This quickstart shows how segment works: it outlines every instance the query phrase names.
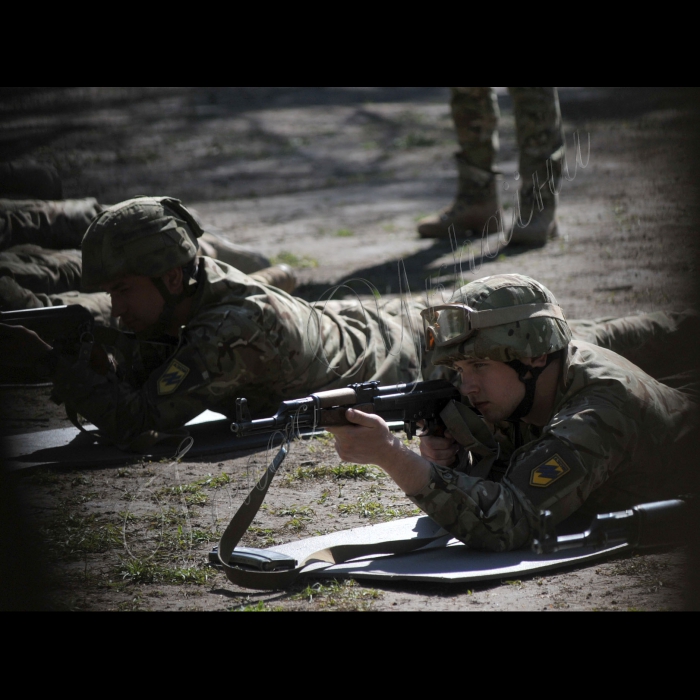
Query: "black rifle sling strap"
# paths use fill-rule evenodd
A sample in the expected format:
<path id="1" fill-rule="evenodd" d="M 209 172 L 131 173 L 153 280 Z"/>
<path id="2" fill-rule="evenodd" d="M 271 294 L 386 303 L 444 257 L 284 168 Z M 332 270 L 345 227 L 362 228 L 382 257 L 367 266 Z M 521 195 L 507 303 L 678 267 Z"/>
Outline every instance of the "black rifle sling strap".
<path id="1" fill-rule="evenodd" d="M 219 560 L 230 582 L 240 587 L 259 590 L 283 590 L 294 584 L 302 575 L 306 567 L 314 563 L 325 563 L 329 565 L 337 565 L 362 557 L 382 554 L 386 555 L 410 553 L 422 548 L 429 544 L 445 537 L 444 533 L 433 537 L 355 545 L 342 545 L 321 550 L 310 555 L 302 562 L 297 562 L 296 568 L 280 571 L 259 571 L 230 565 L 231 559 L 239 543 L 247 531 L 261 507 L 273 479 L 287 456 L 289 448 L 286 443 L 282 448 L 257 485 L 235 515 L 221 539 L 218 549 Z"/>

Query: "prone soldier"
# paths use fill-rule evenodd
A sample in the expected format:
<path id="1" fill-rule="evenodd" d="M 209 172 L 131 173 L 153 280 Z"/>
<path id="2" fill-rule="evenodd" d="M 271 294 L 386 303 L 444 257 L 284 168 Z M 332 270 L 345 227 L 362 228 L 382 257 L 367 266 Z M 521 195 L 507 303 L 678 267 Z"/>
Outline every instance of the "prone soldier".
<path id="1" fill-rule="evenodd" d="M 569 323 L 551 292 L 532 279 L 517 275 L 499 275 L 468 284 L 447 304 L 423 311 L 426 339 L 434 365 L 451 367 L 460 374 L 462 403 L 453 402 L 442 415 L 447 431 L 444 436 L 424 436 L 419 456 L 393 437 L 382 418 L 355 410 L 346 414 L 351 426 L 327 428 L 336 435 L 336 447 L 342 460 L 381 466 L 414 503 L 459 540 L 476 549 L 504 551 L 522 548 L 533 541 L 542 511 L 551 511 L 557 524 L 576 514 L 587 517 L 600 512 L 613 512 L 683 494 L 688 478 L 687 442 L 694 438 L 698 423 L 697 372 L 658 381 L 615 351 L 643 359 L 645 347 L 658 357 L 674 355 L 683 327 L 697 328 L 698 317 L 691 312 L 677 315 L 657 314 L 598 323 Z M 572 337 L 572 325 L 580 337 L 590 337 L 597 345 Z"/>
<path id="2" fill-rule="evenodd" d="M 363 308 L 358 302 L 332 301 L 312 305 L 222 262 L 197 254 L 203 231 L 191 213 L 176 199 L 145 197 L 126 201 L 104 211 L 93 220 L 82 242 L 82 286 L 86 292 L 99 292 L 109 300 L 113 317 L 142 341 L 172 340 L 156 345 L 164 351 L 143 353 L 157 344 L 145 342 L 129 351 L 108 354 L 101 346 L 80 348 L 77 356 L 63 354 L 22 327 L 0 327 L 5 363 L 42 364 L 54 385 L 54 398 L 97 426 L 104 437 L 121 448 L 136 451 L 150 447 L 160 436 L 175 431 L 207 409 L 234 417 L 236 397 L 246 397 L 253 415 L 265 413 L 282 401 L 310 392 L 332 390 L 356 382 L 375 380 L 390 384 L 416 380 L 421 376 L 420 346 L 421 308 L 398 303 L 379 309 Z"/>
<path id="3" fill-rule="evenodd" d="M 0 311 L 24 310 L 34 308 L 80 304 L 90 311 L 99 325 L 110 325 L 109 297 L 103 293 L 81 294 L 82 258 L 80 248 L 82 240 L 90 224 L 106 207 L 91 197 L 80 199 L 63 199 L 60 177 L 54 168 L 42 165 L 3 163 L 0 167 Z M 200 255 L 218 259 L 248 274 L 265 271 L 263 280 L 291 291 L 295 283 L 291 269 L 270 271 L 271 262 L 260 253 L 230 242 L 208 230 L 198 240 Z"/>

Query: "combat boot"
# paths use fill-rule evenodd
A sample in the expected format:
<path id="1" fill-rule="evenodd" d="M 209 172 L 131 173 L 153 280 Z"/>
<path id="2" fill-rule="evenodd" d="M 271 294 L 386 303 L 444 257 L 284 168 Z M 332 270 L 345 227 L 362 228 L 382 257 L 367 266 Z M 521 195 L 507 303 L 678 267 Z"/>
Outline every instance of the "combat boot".
<path id="1" fill-rule="evenodd" d="M 452 227 L 454 227 L 455 233 L 473 238 L 480 237 L 485 231 L 489 234 L 498 233 L 501 229 L 500 178 L 493 173 L 470 165 L 461 154 L 457 154 L 457 163 L 459 174 L 459 191 L 455 204 L 440 212 L 418 221 L 418 231 L 421 238 L 448 238 Z"/>
<path id="2" fill-rule="evenodd" d="M 252 279 L 269 286 L 275 287 L 289 294 L 290 294 L 297 288 L 297 279 L 295 273 L 289 265 L 283 264 L 279 264 L 262 270 L 249 275 Z"/>
<path id="3" fill-rule="evenodd" d="M 559 236 L 557 213 L 558 196 L 549 193 L 539 203 L 530 195 L 525 196 L 521 195 L 521 220 L 525 225 L 521 226 L 520 221 L 516 220 L 510 244 L 535 248 L 544 247 L 548 242 Z M 532 219 L 527 223 L 531 213 Z M 538 208 L 541 203 L 543 209 Z"/>
<path id="4" fill-rule="evenodd" d="M 247 275 L 270 267 L 270 260 L 260 253 L 230 242 L 223 237 L 206 231 L 199 240 L 199 254 L 216 259 L 233 267 Z"/>

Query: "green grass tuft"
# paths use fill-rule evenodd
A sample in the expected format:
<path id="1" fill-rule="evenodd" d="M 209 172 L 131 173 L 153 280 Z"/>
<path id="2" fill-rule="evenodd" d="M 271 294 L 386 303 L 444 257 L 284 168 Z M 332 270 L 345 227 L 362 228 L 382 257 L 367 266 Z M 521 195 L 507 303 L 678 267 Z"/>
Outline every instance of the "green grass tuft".
<path id="1" fill-rule="evenodd" d="M 281 252 L 280 254 L 272 258 L 271 261 L 272 265 L 286 264 L 293 268 L 299 268 L 303 269 L 312 268 L 317 268 L 319 265 L 318 260 L 304 256 L 305 257 L 301 257 L 289 252 Z"/>

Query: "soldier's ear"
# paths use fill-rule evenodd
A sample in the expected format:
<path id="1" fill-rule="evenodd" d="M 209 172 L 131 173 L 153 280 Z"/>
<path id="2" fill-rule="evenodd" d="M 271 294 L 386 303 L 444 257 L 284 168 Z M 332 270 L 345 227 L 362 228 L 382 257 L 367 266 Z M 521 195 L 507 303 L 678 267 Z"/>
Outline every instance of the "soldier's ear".
<path id="1" fill-rule="evenodd" d="M 173 295 L 180 295 L 184 290 L 184 273 L 182 268 L 178 267 L 170 270 L 163 275 L 162 279 L 169 293 Z"/>

